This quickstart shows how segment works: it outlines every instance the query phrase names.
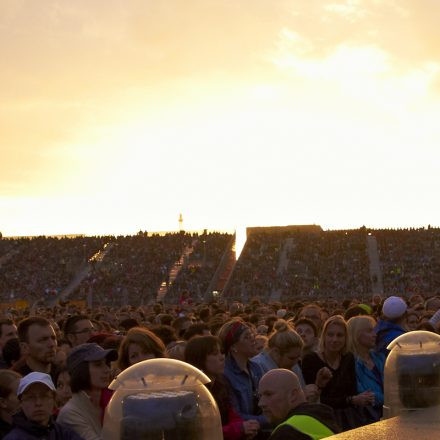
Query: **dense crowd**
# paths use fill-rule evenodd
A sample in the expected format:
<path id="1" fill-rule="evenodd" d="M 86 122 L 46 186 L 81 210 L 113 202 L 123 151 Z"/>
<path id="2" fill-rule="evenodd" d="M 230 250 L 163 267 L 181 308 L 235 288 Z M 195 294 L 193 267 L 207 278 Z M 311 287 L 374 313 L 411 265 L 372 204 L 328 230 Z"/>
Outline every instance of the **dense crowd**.
<path id="1" fill-rule="evenodd" d="M 29 316 L 29 310 L 6 310 L 0 324 L 0 343 L 2 367 L 0 371 L 0 398 L 9 403 L 0 407 L 0 437 L 8 440 L 33 438 L 101 440 L 105 409 L 113 395 L 108 386 L 114 377 L 139 362 L 155 358 L 173 358 L 185 361 L 204 371 L 211 381 L 207 386 L 218 404 L 225 439 L 303 439 L 292 418 L 296 414 L 308 414 L 326 435 L 372 423 L 380 419 L 384 400 L 383 377 L 388 344 L 395 338 L 409 330 L 422 329 L 437 333 L 439 329 L 436 311 L 440 309 L 440 297 L 425 298 L 415 294 L 406 301 L 394 295 L 384 300 L 376 294 L 368 303 L 360 304 L 358 300 L 330 298 L 316 302 L 289 302 L 266 304 L 255 298 L 247 304 L 236 302 L 204 302 L 189 301 L 181 305 L 166 305 L 159 303 L 137 307 L 130 306 L 115 308 L 102 305 L 88 310 L 71 304 L 37 309 L 35 316 Z M 293 423 L 282 423 L 286 418 Z"/>

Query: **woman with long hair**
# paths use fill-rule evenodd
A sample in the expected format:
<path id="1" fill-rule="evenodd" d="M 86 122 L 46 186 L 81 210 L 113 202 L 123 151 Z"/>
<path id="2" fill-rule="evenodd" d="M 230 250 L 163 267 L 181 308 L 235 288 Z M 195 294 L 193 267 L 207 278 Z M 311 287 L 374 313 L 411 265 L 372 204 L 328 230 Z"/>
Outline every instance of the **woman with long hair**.
<path id="1" fill-rule="evenodd" d="M 118 364 L 121 371 L 138 362 L 145 360 L 165 357 L 165 346 L 161 339 L 152 332 L 146 328 L 140 327 L 134 327 L 129 330 L 121 343 L 119 350 Z"/>
<path id="2" fill-rule="evenodd" d="M 226 381 L 223 376 L 225 363 L 225 358 L 220 346 L 220 340 L 215 336 L 194 336 L 185 346 L 184 360 L 204 372 L 212 381 L 206 386 L 212 394 L 218 405 L 221 417 L 223 429 L 223 435 L 225 440 L 236 440 L 244 438 L 252 438 L 257 434 L 259 427 L 259 423 L 254 420 L 250 420 L 244 421 L 236 412 L 231 405 L 230 396 L 230 391 Z"/>
<path id="3" fill-rule="evenodd" d="M 346 430 L 361 426 L 366 423 L 361 408 L 374 402 L 374 393 L 367 391 L 358 394 L 357 388 L 354 355 L 348 351 L 348 335 L 347 324 L 342 316 L 336 315 L 329 318 L 324 324 L 319 344 L 318 352 L 312 352 L 305 356 L 302 363 L 304 378 L 307 384 L 316 383 L 318 371 L 325 367 L 331 378 L 321 390 L 320 402 L 330 406 L 334 409 L 337 420 L 342 430 Z"/>
<path id="4" fill-rule="evenodd" d="M 349 349 L 355 357 L 355 365 L 357 385 L 357 391 L 360 392 L 370 391 L 374 393 L 374 401 L 371 406 L 367 407 L 368 422 L 372 422 L 379 421 L 382 415 L 382 408 L 384 401 L 384 371 L 385 357 L 382 353 L 378 353 L 374 351 L 376 343 L 376 334 L 374 330 L 376 325 L 375 319 L 370 316 L 358 316 L 350 319 L 348 322 Z"/>

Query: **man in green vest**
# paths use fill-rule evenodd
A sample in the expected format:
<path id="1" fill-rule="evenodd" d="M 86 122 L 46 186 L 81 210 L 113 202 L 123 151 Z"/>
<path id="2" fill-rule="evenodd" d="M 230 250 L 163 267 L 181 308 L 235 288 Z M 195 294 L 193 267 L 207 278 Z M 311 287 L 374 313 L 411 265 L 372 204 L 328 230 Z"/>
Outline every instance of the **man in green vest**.
<path id="1" fill-rule="evenodd" d="M 276 426 L 271 435 L 269 440 L 316 440 L 328 437 L 340 431 L 335 421 L 335 417 L 332 408 L 323 404 L 314 404 L 308 403 L 302 390 L 297 376 L 292 371 L 285 369 L 274 369 L 267 372 L 261 379 L 259 383 L 259 405 L 269 421 Z"/>

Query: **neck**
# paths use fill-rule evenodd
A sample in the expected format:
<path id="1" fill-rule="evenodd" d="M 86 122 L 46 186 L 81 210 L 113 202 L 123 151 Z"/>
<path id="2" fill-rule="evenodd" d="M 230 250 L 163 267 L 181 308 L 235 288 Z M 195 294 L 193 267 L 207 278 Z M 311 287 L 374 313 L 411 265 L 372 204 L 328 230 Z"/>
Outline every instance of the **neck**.
<path id="1" fill-rule="evenodd" d="M 248 371 L 247 365 L 248 359 L 247 357 L 242 355 L 239 353 L 233 353 L 232 355 L 235 360 L 240 368 L 240 369 L 244 371 Z"/>
<path id="2" fill-rule="evenodd" d="M 366 347 L 362 346 L 357 347 L 358 355 L 361 359 L 368 360 L 370 360 L 371 359 L 370 354 L 370 349 Z"/>
<path id="3" fill-rule="evenodd" d="M 324 355 L 325 359 L 329 364 L 333 364 L 339 361 L 341 357 L 341 353 L 332 351 L 324 350 Z"/>
<path id="4" fill-rule="evenodd" d="M 49 363 L 42 363 L 30 357 L 26 358 L 26 363 L 31 370 L 33 371 L 45 373 L 50 374 L 51 370 L 51 364 Z"/>
<path id="5" fill-rule="evenodd" d="M 94 388 L 95 389 L 87 390 L 86 392 L 89 397 L 92 404 L 97 407 L 100 407 L 101 397 L 101 393 L 102 391 L 103 390 Z"/>

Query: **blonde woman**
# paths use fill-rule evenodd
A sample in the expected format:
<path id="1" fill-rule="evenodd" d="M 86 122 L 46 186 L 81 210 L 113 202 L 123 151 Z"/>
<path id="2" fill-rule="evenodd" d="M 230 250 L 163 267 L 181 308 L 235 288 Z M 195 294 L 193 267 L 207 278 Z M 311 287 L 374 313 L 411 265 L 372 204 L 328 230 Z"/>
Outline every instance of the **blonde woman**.
<path id="1" fill-rule="evenodd" d="M 364 392 L 369 391 L 374 393 L 374 401 L 368 409 L 369 421 L 372 422 L 378 421 L 382 415 L 382 408 L 384 401 L 383 391 L 384 381 L 384 372 L 385 356 L 381 353 L 375 352 L 376 336 L 374 329 L 376 325 L 376 321 L 371 316 L 359 316 L 351 318 L 348 322 L 349 350 L 355 355 L 355 367 L 358 392 Z"/>
<path id="2" fill-rule="evenodd" d="M 304 357 L 302 365 L 303 374 L 306 384 L 312 384 L 317 383 L 318 371 L 324 368 L 329 374 L 331 378 L 321 390 L 321 402 L 330 406 L 334 409 L 337 420 L 342 430 L 352 429 L 367 423 L 363 416 L 363 412 L 359 409 L 374 402 L 374 393 L 367 391 L 359 394 L 357 388 L 354 355 L 348 351 L 348 335 L 347 324 L 342 316 L 336 315 L 329 318 L 324 324 L 319 344 L 318 352 L 310 353 Z"/>

